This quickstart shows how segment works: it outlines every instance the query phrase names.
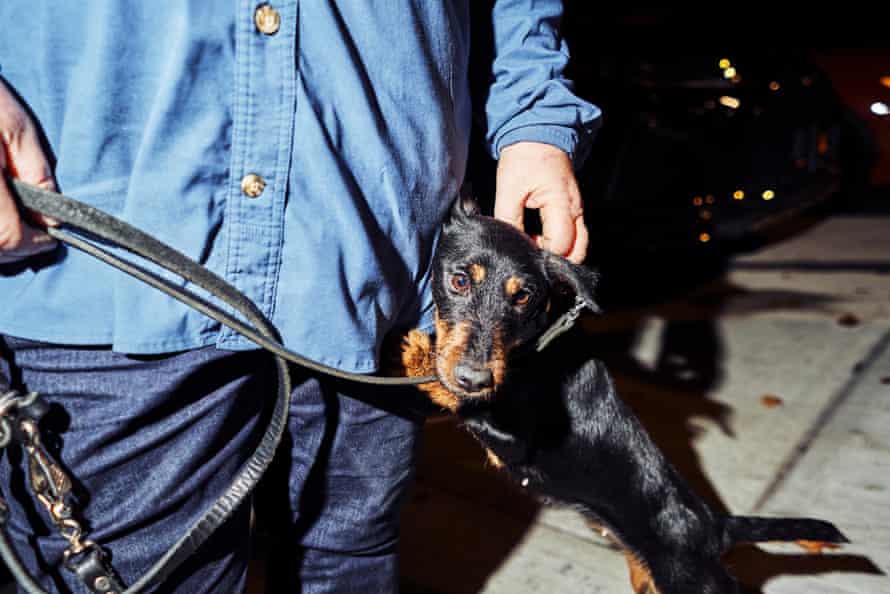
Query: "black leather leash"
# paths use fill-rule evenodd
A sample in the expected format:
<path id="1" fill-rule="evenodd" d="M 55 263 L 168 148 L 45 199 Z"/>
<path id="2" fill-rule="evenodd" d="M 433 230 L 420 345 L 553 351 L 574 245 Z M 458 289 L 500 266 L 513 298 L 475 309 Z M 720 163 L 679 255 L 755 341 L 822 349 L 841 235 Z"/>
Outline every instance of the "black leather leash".
<path id="1" fill-rule="evenodd" d="M 0 450 L 17 441 L 28 455 L 31 486 L 62 534 L 71 544 L 65 555 L 65 566 L 77 574 L 89 589 L 96 594 L 136 594 L 161 582 L 208 538 L 248 496 L 270 463 L 285 429 L 292 385 L 287 362 L 292 362 L 315 372 L 350 381 L 384 386 L 415 385 L 438 381 L 435 376 L 413 378 L 376 376 L 350 373 L 315 362 L 285 348 L 275 328 L 254 303 L 228 282 L 178 251 L 111 215 L 63 195 L 13 179 L 8 181 L 23 206 L 59 221 L 64 226 L 47 229 L 49 235 L 106 263 L 142 281 L 232 329 L 274 354 L 279 378 L 277 395 L 272 414 L 260 443 L 222 494 L 166 553 L 128 589 L 108 563 L 102 550 L 96 543 L 86 540 L 66 497 L 71 482 L 40 443 L 37 422 L 46 408 L 38 394 L 22 394 L 5 384 L 0 373 Z M 0 497 L 0 554 L 21 586 L 30 594 L 47 594 L 26 570 L 12 547 L 6 529 L 9 508 Z M 206 299 L 136 264 L 127 261 L 98 245 L 97 241 L 126 250 L 202 289 L 243 316 L 243 321 Z M 557 337 L 571 328 L 584 306 L 579 298 L 574 306 L 556 320 L 537 341 L 535 350 L 540 351 Z M 77 230 L 79 234 L 68 232 L 65 227 Z"/>
<path id="2" fill-rule="evenodd" d="M 227 281 L 173 248 L 140 230 L 102 211 L 66 196 L 39 188 L 13 178 L 11 184 L 23 206 L 57 220 L 65 226 L 70 227 L 115 247 L 122 248 L 162 268 L 199 287 L 245 316 L 250 323 L 246 324 L 216 305 L 181 287 L 155 274 L 122 259 L 103 248 L 62 228 L 52 227 L 47 229 L 48 234 L 150 285 L 236 331 L 275 355 L 313 371 L 348 381 L 378 385 L 417 385 L 437 380 L 434 376 L 413 378 L 399 377 L 384 377 L 346 372 L 314 361 L 285 348 L 275 332 L 268 334 L 258 328 L 261 324 L 272 330 L 272 325 L 255 304 Z"/>
<path id="3" fill-rule="evenodd" d="M 274 327 L 252 301 L 225 280 L 171 247 L 106 213 L 62 195 L 13 179 L 10 184 L 23 206 L 52 218 L 96 240 L 121 248 L 161 267 L 202 289 L 234 309 L 244 320 L 237 318 L 211 302 L 135 264 L 125 261 L 95 243 L 61 228 L 47 229 L 51 236 L 141 280 L 240 333 L 274 354 L 279 378 L 277 395 L 272 414 L 260 443 L 222 494 L 157 562 L 129 588 L 125 588 L 105 559 L 100 548 L 92 542 L 83 547 L 75 546 L 66 560 L 66 566 L 79 575 L 89 589 L 98 594 L 135 594 L 161 582 L 208 538 L 248 496 L 270 463 L 285 428 L 292 385 L 287 362 L 292 362 L 314 371 L 345 380 L 381 385 L 413 385 L 435 381 L 435 377 L 409 378 L 383 377 L 349 373 L 315 362 L 285 348 Z M 7 444 L 22 436 L 22 423 L 36 427 L 35 417 L 25 404 L 32 395 L 23 395 L 6 386 L 0 388 L 0 394 L 9 403 L 5 411 L 0 407 L 0 421 L 9 427 Z M 11 546 L 5 529 L 8 507 L 0 500 L 0 553 L 23 588 L 31 594 L 47 594 L 26 571 Z M 59 522 L 50 510 L 54 522 L 63 530 L 66 522 L 72 521 L 70 510 L 64 509 L 63 478 L 50 491 L 58 491 L 56 500 Z M 47 476 L 58 479 L 60 467 L 49 461 L 44 469 Z M 32 464 L 32 469 L 40 471 L 40 464 Z M 48 460 L 48 453 L 41 451 L 40 456 Z M 26 440 L 22 447 L 30 447 Z"/>

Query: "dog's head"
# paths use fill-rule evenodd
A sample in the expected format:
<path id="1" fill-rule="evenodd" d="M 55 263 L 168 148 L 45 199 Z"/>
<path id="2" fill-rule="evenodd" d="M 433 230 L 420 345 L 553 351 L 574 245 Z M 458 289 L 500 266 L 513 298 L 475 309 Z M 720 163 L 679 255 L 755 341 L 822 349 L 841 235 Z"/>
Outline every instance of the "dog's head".
<path id="1" fill-rule="evenodd" d="M 458 198 L 444 226 L 434 261 L 433 276 L 433 294 L 436 307 L 436 366 L 439 379 L 449 391 L 461 398 L 485 398 L 491 396 L 505 379 L 511 354 L 537 338 L 547 326 L 560 301 L 568 294 L 579 297 L 592 311 L 597 309 L 593 296 L 597 276 L 592 271 L 537 248 L 528 236 L 507 223 L 479 214 L 477 205 L 469 198 Z"/>

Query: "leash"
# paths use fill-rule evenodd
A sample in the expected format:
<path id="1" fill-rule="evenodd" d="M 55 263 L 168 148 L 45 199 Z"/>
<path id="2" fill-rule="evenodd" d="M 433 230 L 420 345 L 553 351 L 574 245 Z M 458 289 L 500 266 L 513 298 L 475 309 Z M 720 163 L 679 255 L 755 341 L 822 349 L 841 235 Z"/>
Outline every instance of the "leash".
<path id="1" fill-rule="evenodd" d="M 556 319 L 545 332 L 540 335 L 534 344 L 534 348 L 535 352 L 540 352 L 547 348 L 554 340 L 571 329 L 579 318 L 584 309 L 590 309 L 586 302 L 579 296 L 576 295 L 574 304 L 565 312 Z"/>
<path id="2" fill-rule="evenodd" d="M 52 237 L 138 279 L 239 333 L 274 355 L 279 379 L 276 400 L 265 432 L 256 448 L 221 495 L 155 564 L 129 588 L 114 571 L 101 547 L 86 539 L 68 497 L 71 481 L 42 445 L 37 424 L 48 405 L 37 393 L 23 394 L 11 388 L 0 373 L 0 451 L 15 442 L 21 446 L 28 459 L 30 486 L 61 534 L 70 544 L 63 555 L 64 566 L 76 574 L 92 593 L 99 594 L 137 594 L 163 581 L 219 527 L 249 495 L 271 462 L 285 428 L 292 386 L 288 363 L 294 363 L 312 371 L 348 381 L 385 386 L 417 385 L 438 381 L 435 376 L 411 378 L 375 376 L 346 372 L 314 361 L 285 348 L 273 325 L 252 301 L 227 281 L 163 242 L 108 214 L 64 195 L 39 188 L 16 179 L 10 179 L 10 186 L 24 207 L 50 217 L 81 233 L 75 235 L 64 228 L 50 227 L 46 232 Z M 28 594 L 47 594 L 27 571 L 12 547 L 6 528 L 9 516 L 8 504 L 0 498 L 0 554 L 18 582 Z M 241 320 L 210 301 L 138 265 L 123 259 L 97 244 L 96 240 L 124 249 L 202 289 L 243 316 Z M 538 352 L 572 327 L 586 304 L 576 296 L 576 303 L 553 323 L 535 343 Z"/>
<path id="3" fill-rule="evenodd" d="M 255 328 L 257 320 L 263 320 L 271 329 L 271 324 L 251 300 L 224 279 L 173 248 L 140 230 L 100 210 L 61 194 L 45 190 L 13 178 L 11 185 L 24 206 L 107 243 L 124 249 L 162 268 L 199 287 L 252 320 L 254 327 L 239 320 L 216 305 L 185 289 L 139 266 L 122 259 L 103 248 L 61 228 L 51 227 L 46 230 L 49 235 L 90 255 L 148 284 L 238 332 L 261 347 L 286 360 L 316 372 L 348 381 L 378 385 L 416 385 L 437 381 L 434 376 L 412 378 L 375 376 L 348 372 L 313 361 L 284 347 L 276 334 L 270 335 Z"/>
<path id="4" fill-rule="evenodd" d="M 17 441 L 28 457 L 31 487 L 62 535 L 71 544 L 64 554 L 65 566 L 78 575 L 89 590 L 97 594 L 136 594 L 162 582 L 220 526 L 248 496 L 270 464 L 285 429 L 292 386 L 288 362 L 295 363 L 310 370 L 345 380 L 387 386 L 414 385 L 436 381 L 436 377 L 406 378 L 371 376 L 347 372 L 312 361 L 284 347 L 275 328 L 255 304 L 228 282 L 178 251 L 113 216 L 63 195 L 41 189 L 13 178 L 9 184 L 23 206 L 53 218 L 91 238 L 122 248 L 188 281 L 234 309 L 244 320 L 235 317 L 213 303 L 137 265 L 122 259 L 93 242 L 59 227 L 46 230 L 53 237 L 139 279 L 240 333 L 275 355 L 278 377 L 278 391 L 270 419 L 257 447 L 241 467 L 227 488 L 184 534 L 147 572 L 128 588 L 113 570 L 99 544 L 86 540 L 67 497 L 71 482 L 40 443 L 36 425 L 46 405 L 37 394 L 22 394 L 14 390 L 0 377 L 0 450 Z M 11 545 L 6 528 L 9 514 L 8 504 L 0 498 L 0 554 L 21 586 L 30 594 L 48 594 L 26 570 Z"/>

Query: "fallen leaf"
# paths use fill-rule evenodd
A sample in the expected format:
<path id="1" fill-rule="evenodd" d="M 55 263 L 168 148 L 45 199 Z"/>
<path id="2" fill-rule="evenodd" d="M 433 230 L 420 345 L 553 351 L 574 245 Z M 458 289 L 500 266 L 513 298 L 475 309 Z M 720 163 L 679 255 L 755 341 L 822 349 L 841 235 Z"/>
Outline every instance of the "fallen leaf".
<path id="1" fill-rule="evenodd" d="M 761 404 L 768 408 L 775 408 L 783 405 L 784 403 L 782 398 L 778 396 L 770 394 L 765 395 L 761 396 Z"/>
<path id="2" fill-rule="evenodd" d="M 840 548 L 840 544 L 818 541 L 799 540 L 795 542 L 810 554 L 822 554 L 825 549 L 833 550 Z"/>
<path id="3" fill-rule="evenodd" d="M 843 326 L 847 326 L 849 327 L 858 325 L 860 323 L 860 319 L 855 315 L 851 313 L 845 313 L 837 318 L 837 323 Z"/>

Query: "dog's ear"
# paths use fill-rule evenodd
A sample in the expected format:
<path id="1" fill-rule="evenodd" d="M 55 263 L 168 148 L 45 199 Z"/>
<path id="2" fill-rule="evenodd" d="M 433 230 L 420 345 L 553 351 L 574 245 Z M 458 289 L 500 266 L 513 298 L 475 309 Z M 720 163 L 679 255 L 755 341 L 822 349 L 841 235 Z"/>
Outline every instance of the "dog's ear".
<path id="1" fill-rule="evenodd" d="M 599 277 L 597 273 L 583 266 L 577 265 L 564 258 L 548 252 L 544 252 L 544 264 L 545 272 L 551 284 L 555 286 L 561 284 L 568 285 L 579 299 L 592 311 L 598 313 L 602 311 L 594 300 L 594 293 Z"/>
<path id="2" fill-rule="evenodd" d="M 461 190 L 454 202 L 452 206 L 449 218 L 449 222 L 457 222 L 464 221 L 480 214 L 480 208 L 476 200 L 472 197 L 471 190 L 467 184 Z"/>

